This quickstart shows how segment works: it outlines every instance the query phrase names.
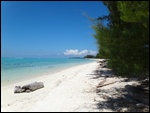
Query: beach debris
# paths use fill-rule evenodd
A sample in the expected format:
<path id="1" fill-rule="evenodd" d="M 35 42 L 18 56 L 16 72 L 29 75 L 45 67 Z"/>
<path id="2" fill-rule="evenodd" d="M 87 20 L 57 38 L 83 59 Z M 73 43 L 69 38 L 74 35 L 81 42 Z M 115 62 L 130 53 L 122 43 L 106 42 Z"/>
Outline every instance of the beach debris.
<path id="1" fill-rule="evenodd" d="M 15 86 L 14 93 L 21 93 L 25 91 L 25 89 L 22 89 L 21 86 Z"/>
<path id="2" fill-rule="evenodd" d="M 22 86 L 15 86 L 14 93 L 18 93 L 29 92 L 34 91 L 38 89 L 45 87 L 44 86 L 43 82 L 36 82 L 32 83 L 25 85 L 21 87 Z"/>
<path id="3" fill-rule="evenodd" d="M 103 84 L 101 84 L 97 86 L 97 88 L 109 85 L 115 83 L 117 81 L 114 81 L 109 83 Z"/>

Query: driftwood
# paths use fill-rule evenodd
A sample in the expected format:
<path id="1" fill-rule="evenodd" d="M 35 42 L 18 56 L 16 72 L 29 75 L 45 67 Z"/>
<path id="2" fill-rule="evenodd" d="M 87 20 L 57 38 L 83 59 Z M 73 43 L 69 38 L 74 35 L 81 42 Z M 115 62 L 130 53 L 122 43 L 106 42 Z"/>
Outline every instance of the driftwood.
<path id="1" fill-rule="evenodd" d="M 44 84 L 41 82 L 36 82 L 32 83 L 22 86 L 22 89 L 33 91 L 44 87 Z"/>
<path id="2" fill-rule="evenodd" d="M 105 84 L 98 85 L 97 88 L 109 85 L 115 83 L 117 81 L 113 81 L 115 82 L 112 82 Z"/>
<path id="3" fill-rule="evenodd" d="M 25 90 L 20 87 L 22 86 L 15 86 L 14 93 L 21 93 L 25 91 Z"/>
<path id="4" fill-rule="evenodd" d="M 21 87 L 22 86 L 15 86 L 14 93 L 18 93 L 27 92 L 35 91 L 36 90 L 44 87 L 44 86 L 43 82 L 36 82 L 32 83 L 25 85 Z"/>

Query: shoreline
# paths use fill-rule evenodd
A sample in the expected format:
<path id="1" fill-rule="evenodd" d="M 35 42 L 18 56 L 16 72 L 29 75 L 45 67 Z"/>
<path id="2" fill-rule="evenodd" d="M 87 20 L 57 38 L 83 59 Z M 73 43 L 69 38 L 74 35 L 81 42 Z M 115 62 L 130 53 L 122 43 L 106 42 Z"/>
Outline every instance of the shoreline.
<path id="1" fill-rule="evenodd" d="M 15 83 L 26 81 L 31 79 L 41 77 L 50 75 L 64 70 L 69 68 L 77 66 L 82 65 L 93 62 L 95 61 L 93 61 L 89 62 L 85 63 L 87 62 L 83 63 L 80 64 L 80 63 L 75 64 L 77 63 L 65 64 L 64 64 L 60 66 L 58 66 L 53 69 L 51 69 L 47 70 L 46 74 L 44 71 L 44 73 L 34 74 L 33 75 L 31 74 L 30 76 L 24 77 L 20 79 L 16 78 L 18 79 L 3 81 L 5 82 L 1 81 L 1 86 L 5 86 L 12 85 Z"/>
<path id="2" fill-rule="evenodd" d="M 12 84 L 5 86 L 1 86 L 1 109 L 3 111 L 36 111 L 36 109 L 43 111 L 47 111 L 43 105 L 43 107 L 39 107 L 39 106 L 42 106 L 37 104 L 43 103 L 45 103 L 49 104 L 48 100 L 52 100 L 50 99 L 45 99 L 48 98 L 53 98 L 57 100 L 58 96 L 58 95 L 55 94 L 59 92 L 61 93 L 63 89 L 70 88 L 69 86 L 71 85 L 78 86 L 78 88 L 76 89 L 72 89 L 73 87 L 70 89 L 72 90 L 71 93 L 72 95 L 72 92 L 77 92 L 79 91 L 75 91 L 81 86 L 82 82 L 80 84 L 79 81 L 81 80 L 85 81 L 83 83 L 87 83 L 86 80 L 89 80 L 88 76 L 90 76 L 88 74 L 92 73 L 96 68 L 97 64 L 98 65 L 96 61 L 90 63 L 82 64 L 72 67 L 67 68 L 55 73 L 43 76 L 37 77 L 27 80 L 22 81 Z M 30 93 L 26 93 L 14 94 L 14 87 L 20 85 L 25 85 L 29 83 L 35 82 L 35 81 L 44 83 L 44 88 L 38 90 Z M 48 111 L 55 111 L 54 107 L 58 106 L 57 105 L 53 106 L 48 109 Z M 68 109 L 68 110 L 64 108 L 64 111 L 70 111 L 71 109 L 72 108 Z M 83 85 L 83 87 L 92 88 L 86 85 Z M 59 91 L 57 92 L 52 90 L 57 90 L 55 89 L 59 88 Z M 70 85 L 65 86 L 61 84 L 65 83 L 63 84 L 68 84 Z M 61 95 L 63 96 L 62 99 L 64 98 L 68 98 L 68 97 Z M 91 86 L 91 84 L 89 83 L 87 84 Z M 73 83 L 69 82 L 71 81 L 75 83 Z M 59 112 L 59 109 L 55 109 L 58 110 Z M 91 81 L 93 81 L 92 78 Z M 49 105 L 45 106 L 48 107 L 48 106 Z M 37 107 L 33 107 L 36 106 L 38 106 Z M 73 80 L 76 79 L 78 80 Z"/>
<path id="3" fill-rule="evenodd" d="M 37 77 L 10 85 L 1 87 L 1 111 L 4 112 L 123 112 L 130 111 L 138 112 L 149 111 L 149 106 L 140 103 L 136 101 L 132 98 L 126 98 L 127 93 L 125 87 L 126 85 L 130 86 L 139 84 L 138 80 L 127 80 L 127 78 L 119 77 L 115 76 L 111 73 L 111 69 L 100 67 L 100 61 L 104 59 L 98 59 L 94 62 L 79 65 L 65 69 L 55 73 L 43 76 Z M 14 94 L 14 88 L 19 85 L 22 86 L 30 83 L 37 82 L 44 82 L 44 88 L 39 89 L 35 91 L 28 93 L 27 92 Z M 138 106 L 142 104 L 142 108 Z"/>

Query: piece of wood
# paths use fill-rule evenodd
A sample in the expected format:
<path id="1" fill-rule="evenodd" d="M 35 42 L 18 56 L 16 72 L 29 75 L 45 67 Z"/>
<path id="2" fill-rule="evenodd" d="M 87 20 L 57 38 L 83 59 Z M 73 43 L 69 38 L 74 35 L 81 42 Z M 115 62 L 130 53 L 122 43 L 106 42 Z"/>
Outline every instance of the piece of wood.
<path id="1" fill-rule="evenodd" d="M 22 86 L 15 86 L 14 93 L 21 93 L 25 91 L 25 90 L 20 87 Z"/>
<path id="2" fill-rule="evenodd" d="M 45 87 L 44 86 L 43 82 L 36 82 L 32 83 L 25 85 L 21 87 L 22 86 L 15 86 L 14 93 L 18 93 L 29 92 L 34 91 L 38 89 Z"/>
<path id="3" fill-rule="evenodd" d="M 44 84 L 41 82 L 36 82 L 32 83 L 22 86 L 22 89 L 33 91 L 44 87 Z"/>
<path id="4" fill-rule="evenodd" d="M 98 85 L 97 88 L 109 85 L 115 83 L 116 81 L 112 82 L 106 84 Z"/>

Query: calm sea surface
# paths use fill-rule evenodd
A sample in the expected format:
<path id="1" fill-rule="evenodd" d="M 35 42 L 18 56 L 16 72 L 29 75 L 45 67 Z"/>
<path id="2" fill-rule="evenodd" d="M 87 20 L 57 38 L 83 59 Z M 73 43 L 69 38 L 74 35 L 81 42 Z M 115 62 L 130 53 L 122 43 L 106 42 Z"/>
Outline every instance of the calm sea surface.
<path id="1" fill-rule="evenodd" d="M 12 83 L 16 81 L 22 80 L 39 76 L 45 75 L 56 72 L 65 68 L 82 64 L 93 62 L 93 60 L 85 59 L 81 59 L 63 58 L 1 58 L 1 85 L 8 85 L 6 84 Z"/>

